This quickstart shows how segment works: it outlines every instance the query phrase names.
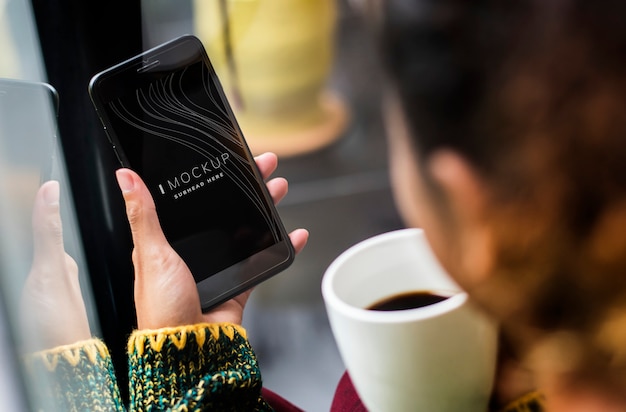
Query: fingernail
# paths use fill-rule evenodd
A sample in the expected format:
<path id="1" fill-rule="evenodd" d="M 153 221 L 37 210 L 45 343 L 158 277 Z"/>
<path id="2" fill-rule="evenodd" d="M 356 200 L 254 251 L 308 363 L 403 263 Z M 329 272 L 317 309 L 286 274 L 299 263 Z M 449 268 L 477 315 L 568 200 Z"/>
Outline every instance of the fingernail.
<path id="1" fill-rule="evenodd" d="M 120 169 L 116 171 L 116 175 L 118 184 L 122 192 L 131 192 L 134 188 L 134 181 L 131 175 L 126 170 Z"/>
<path id="2" fill-rule="evenodd" d="M 43 199 L 46 204 L 51 206 L 59 204 L 59 195 L 60 193 L 59 182 L 55 181 L 50 181 L 45 184 L 43 191 Z"/>

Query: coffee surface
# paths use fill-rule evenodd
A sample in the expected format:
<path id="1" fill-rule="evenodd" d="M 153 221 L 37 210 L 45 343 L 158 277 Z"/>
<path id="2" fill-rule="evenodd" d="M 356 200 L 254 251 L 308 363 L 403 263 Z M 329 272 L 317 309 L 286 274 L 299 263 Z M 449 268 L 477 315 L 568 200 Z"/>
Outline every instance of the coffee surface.
<path id="1" fill-rule="evenodd" d="M 392 311 L 412 309 L 428 306 L 448 299 L 451 296 L 446 296 L 430 291 L 414 291 L 394 295 L 378 301 L 368 307 L 366 309 L 377 311 Z"/>

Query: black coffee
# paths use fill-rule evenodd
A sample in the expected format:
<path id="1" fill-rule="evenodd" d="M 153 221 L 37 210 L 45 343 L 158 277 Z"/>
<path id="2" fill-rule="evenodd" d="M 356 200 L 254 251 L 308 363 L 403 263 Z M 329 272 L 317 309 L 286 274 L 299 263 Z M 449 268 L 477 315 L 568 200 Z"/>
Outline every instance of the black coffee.
<path id="1" fill-rule="evenodd" d="M 378 311 L 391 311 L 404 310 L 418 308 L 434 304 L 448 299 L 451 296 L 445 296 L 429 291 L 415 291 L 395 295 L 381 300 L 369 306 L 367 309 Z"/>

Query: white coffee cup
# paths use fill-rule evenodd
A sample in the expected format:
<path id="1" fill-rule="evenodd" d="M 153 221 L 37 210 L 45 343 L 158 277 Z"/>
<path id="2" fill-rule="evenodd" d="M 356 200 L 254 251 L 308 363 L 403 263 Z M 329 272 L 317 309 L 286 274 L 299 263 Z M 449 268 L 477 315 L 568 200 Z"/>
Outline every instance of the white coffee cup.
<path id="1" fill-rule="evenodd" d="M 357 244 L 340 255 L 328 268 L 322 281 L 322 292 L 333 333 L 343 360 L 357 392 L 363 403 L 370 411 L 485 412 L 493 384 L 497 347 L 497 329 L 494 323 L 472 305 L 467 296 L 442 268 L 433 254 L 421 229 L 405 229 L 379 235 Z M 409 291 L 451 292 L 452 296 L 438 303 L 418 308 L 393 311 L 377 311 L 366 309 L 380 300 Z"/>

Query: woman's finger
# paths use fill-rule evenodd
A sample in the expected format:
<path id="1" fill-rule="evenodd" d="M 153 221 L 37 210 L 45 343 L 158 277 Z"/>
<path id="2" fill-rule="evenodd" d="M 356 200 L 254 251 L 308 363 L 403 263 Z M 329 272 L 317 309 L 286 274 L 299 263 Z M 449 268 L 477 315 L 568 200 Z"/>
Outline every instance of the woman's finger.
<path id="1" fill-rule="evenodd" d="M 289 234 L 290 239 L 295 250 L 296 254 L 300 253 L 306 245 L 308 241 L 309 236 L 309 232 L 305 229 L 296 229 Z"/>
<path id="2" fill-rule="evenodd" d="M 275 205 L 277 205 L 286 195 L 288 191 L 288 183 L 286 179 L 282 178 L 275 178 L 268 181 L 266 185 Z"/>
<path id="3" fill-rule="evenodd" d="M 255 161 L 259 169 L 264 180 L 269 178 L 276 169 L 278 164 L 278 159 L 275 153 L 268 152 L 263 154 L 262 154 L 255 157 Z"/>

